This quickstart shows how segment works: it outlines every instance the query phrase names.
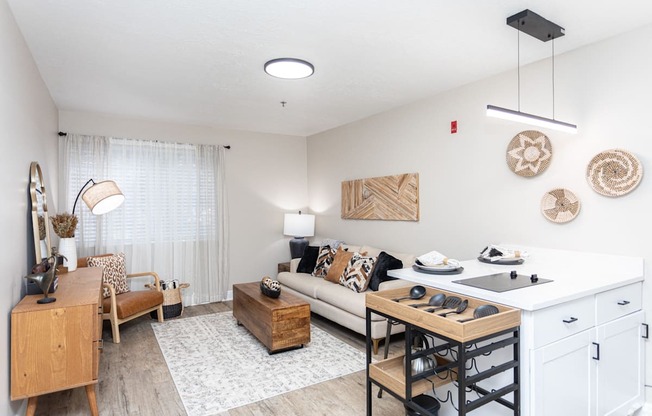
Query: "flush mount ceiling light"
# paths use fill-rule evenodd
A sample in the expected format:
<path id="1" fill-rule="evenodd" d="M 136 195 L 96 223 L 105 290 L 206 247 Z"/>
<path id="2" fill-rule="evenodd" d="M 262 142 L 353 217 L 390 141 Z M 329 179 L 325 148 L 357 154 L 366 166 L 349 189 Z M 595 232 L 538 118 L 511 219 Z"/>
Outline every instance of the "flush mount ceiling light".
<path id="1" fill-rule="evenodd" d="M 527 9 L 521 12 L 507 18 L 507 24 L 517 29 L 518 43 L 518 109 L 517 111 L 491 105 L 487 105 L 487 116 L 495 117 L 553 129 L 570 133 L 577 133 L 577 126 L 573 124 L 560 121 L 555 119 L 554 82 L 554 39 L 565 35 L 565 29 L 556 24 L 551 22 Z M 552 40 L 552 119 L 526 113 L 520 111 L 520 32 L 528 34 L 544 42 Z"/>
<path id="2" fill-rule="evenodd" d="M 299 79 L 311 76 L 314 72 L 314 66 L 310 63 L 304 60 L 293 58 L 280 58 L 271 60 L 265 63 L 264 68 L 265 72 L 270 75 L 278 78 L 289 79 Z"/>

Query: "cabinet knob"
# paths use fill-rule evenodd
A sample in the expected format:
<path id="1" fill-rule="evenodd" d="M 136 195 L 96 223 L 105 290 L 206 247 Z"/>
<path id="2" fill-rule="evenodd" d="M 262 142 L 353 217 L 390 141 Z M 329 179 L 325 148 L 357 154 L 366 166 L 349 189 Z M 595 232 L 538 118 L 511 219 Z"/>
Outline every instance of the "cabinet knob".
<path id="1" fill-rule="evenodd" d="M 569 318 L 571 319 L 563 320 L 563 322 L 568 324 L 578 321 L 578 318 L 572 317 Z"/>
<path id="2" fill-rule="evenodd" d="M 626 300 L 623 300 L 616 303 L 619 305 L 624 306 L 630 304 L 630 302 Z"/>
<path id="3" fill-rule="evenodd" d="M 101 351 L 103 351 L 104 347 L 103 343 L 103 339 L 100 339 L 96 341 L 98 344 L 98 349 Z"/>

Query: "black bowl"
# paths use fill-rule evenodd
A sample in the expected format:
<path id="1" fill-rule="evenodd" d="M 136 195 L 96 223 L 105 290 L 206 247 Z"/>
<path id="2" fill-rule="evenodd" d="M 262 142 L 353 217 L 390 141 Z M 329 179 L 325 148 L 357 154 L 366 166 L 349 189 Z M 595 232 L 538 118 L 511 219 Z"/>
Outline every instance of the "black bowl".
<path id="1" fill-rule="evenodd" d="M 271 289 L 266 286 L 261 282 L 260 285 L 261 292 L 266 296 L 273 298 L 277 298 L 280 296 L 281 290 L 276 291 Z"/>

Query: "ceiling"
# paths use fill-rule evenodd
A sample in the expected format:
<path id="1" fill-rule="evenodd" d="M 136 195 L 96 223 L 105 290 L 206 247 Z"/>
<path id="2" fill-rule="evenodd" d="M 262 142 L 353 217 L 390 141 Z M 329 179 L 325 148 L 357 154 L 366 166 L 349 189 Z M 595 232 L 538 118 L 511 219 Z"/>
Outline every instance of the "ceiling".
<path id="1" fill-rule="evenodd" d="M 603 1 L 587 0 L 406 0 L 246 0 L 7 0 L 54 100 L 60 110 L 92 112 L 251 131 L 308 136 L 478 80 L 516 67 L 517 31 L 505 24 L 505 18 L 527 8 L 564 27 L 567 35 L 554 43 L 558 54 L 652 23 L 652 1 L 644 0 Z M 308 60 L 316 67 L 314 76 L 300 80 L 282 80 L 264 74 L 263 63 L 278 57 L 294 57 Z M 550 45 L 521 35 L 521 64 L 551 57 Z"/>

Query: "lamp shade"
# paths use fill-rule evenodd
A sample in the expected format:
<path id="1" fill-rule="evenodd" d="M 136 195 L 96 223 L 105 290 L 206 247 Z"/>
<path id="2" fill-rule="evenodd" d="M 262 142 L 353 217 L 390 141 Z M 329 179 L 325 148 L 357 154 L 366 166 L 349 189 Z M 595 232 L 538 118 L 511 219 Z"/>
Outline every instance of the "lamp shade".
<path id="1" fill-rule="evenodd" d="M 125 198 L 115 182 L 110 180 L 95 183 L 82 194 L 82 198 L 91 211 L 95 215 L 101 215 L 111 211 L 120 206 L 124 202 Z"/>
<path id="2" fill-rule="evenodd" d="M 296 214 L 286 213 L 284 219 L 284 235 L 299 237 L 309 237 L 314 236 L 314 230 L 315 216 L 310 214 Z"/>

